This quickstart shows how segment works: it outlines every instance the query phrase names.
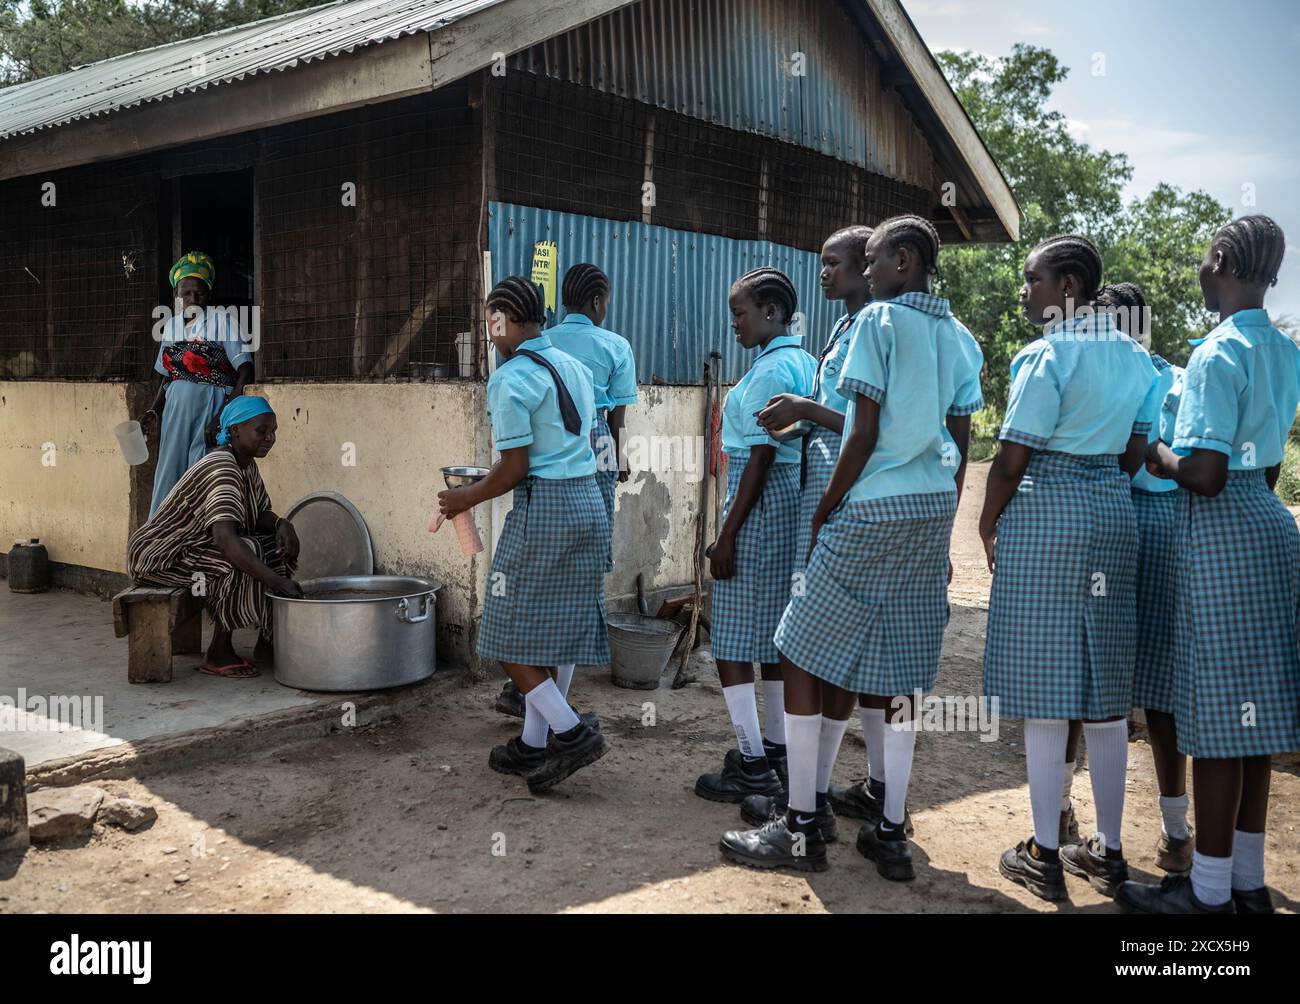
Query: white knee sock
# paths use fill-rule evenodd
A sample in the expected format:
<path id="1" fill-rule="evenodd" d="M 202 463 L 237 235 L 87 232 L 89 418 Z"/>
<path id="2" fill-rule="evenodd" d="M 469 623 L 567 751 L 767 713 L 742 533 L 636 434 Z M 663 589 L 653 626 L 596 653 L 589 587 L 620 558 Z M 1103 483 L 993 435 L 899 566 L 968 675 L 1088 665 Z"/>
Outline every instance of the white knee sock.
<path id="1" fill-rule="evenodd" d="M 892 827 L 901 827 L 905 821 L 907 788 L 909 784 L 917 732 L 917 722 L 910 722 L 885 725 L 882 736 L 885 783 L 885 793 L 883 813 L 886 822 Z"/>
<path id="2" fill-rule="evenodd" d="M 1064 765 L 1064 775 L 1062 791 L 1061 812 L 1067 812 L 1071 807 L 1071 796 L 1072 786 L 1077 764 L 1076 761 L 1067 761 Z"/>
<path id="3" fill-rule="evenodd" d="M 561 665 L 557 667 L 556 684 L 562 696 L 566 698 L 569 691 L 576 667 L 575 664 Z"/>
<path id="4" fill-rule="evenodd" d="M 868 759 L 868 775 L 872 779 L 883 783 L 885 778 L 883 737 L 884 725 L 884 709 L 859 707 L 859 713 Z"/>
<path id="5" fill-rule="evenodd" d="M 759 724 L 755 688 L 753 683 L 723 687 L 722 691 L 736 734 L 739 748 L 745 757 L 760 757 L 764 755 Z"/>
<path id="6" fill-rule="evenodd" d="M 1264 850 L 1265 834 L 1244 832 L 1237 829 L 1234 834 L 1231 874 L 1231 886 L 1233 890 L 1249 891 L 1265 887 L 1264 866 Z"/>
<path id="7" fill-rule="evenodd" d="M 762 682 L 764 698 L 764 718 L 763 737 L 771 744 L 784 745 L 787 740 L 784 701 L 784 685 L 782 680 L 764 680 Z"/>
<path id="8" fill-rule="evenodd" d="M 579 724 L 579 720 L 552 679 L 548 678 L 525 695 L 526 711 L 535 708 L 551 729 L 557 733 L 566 732 Z M 543 735 L 540 745 L 545 745 L 545 736 Z M 527 727 L 527 716 L 524 725 Z"/>
<path id="9" fill-rule="evenodd" d="M 1025 719 L 1024 726 L 1027 768 L 1034 825 L 1035 842 L 1043 849 L 1054 850 L 1059 848 L 1059 809 L 1062 786 L 1062 769 L 1068 737 L 1068 721 L 1052 719 Z"/>
<path id="10" fill-rule="evenodd" d="M 1162 830 L 1168 837 L 1176 839 L 1186 839 L 1189 835 L 1187 817 L 1189 801 L 1186 792 L 1181 796 L 1173 797 L 1159 796 L 1159 805 L 1162 817 Z"/>
<path id="11" fill-rule="evenodd" d="M 545 747 L 547 743 L 549 728 L 547 721 L 532 701 L 525 697 L 525 715 L 521 741 L 526 744 L 533 747 Z"/>
<path id="12" fill-rule="evenodd" d="M 1233 857 L 1210 857 L 1194 851 L 1191 878 L 1194 893 L 1199 900 L 1209 906 L 1226 904 L 1231 898 Z"/>
<path id="13" fill-rule="evenodd" d="M 1125 794 L 1128 751 L 1127 738 L 1127 719 L 1111 722 L 1085 723 L 1084 730 L 1087 744 L 1089 767 L 1097 820 L 1097 832 L 1102 835 L 1105 848 L 1119 851 L 1121 847 L 1121 829 Z"/>
<path id="14" fill-rule="evenodd" d="M 832 719 L 822 716 L 821 720 L 815 792 L 822 795 L 827 792 L 833 769 L 843 737 L 849 722 Z"/>
<path id="15" fill-rule="evenodd" d="M 815 788 L 818 766 L 819 741 L 822 719 L 820 715 L 793 715 L 786 713 L 785 734 L 787 738 L 787 749 L 789 776 L 789 806 L 798 812 L 814 813 L 816 808 Z"/>

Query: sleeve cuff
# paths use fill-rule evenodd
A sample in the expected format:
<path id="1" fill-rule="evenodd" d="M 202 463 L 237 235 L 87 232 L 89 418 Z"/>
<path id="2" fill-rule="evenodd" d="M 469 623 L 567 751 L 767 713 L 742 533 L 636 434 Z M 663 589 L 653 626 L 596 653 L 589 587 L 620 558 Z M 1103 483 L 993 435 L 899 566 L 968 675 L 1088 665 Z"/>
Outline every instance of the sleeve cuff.
<path id="1" fill-rule="evenodd" d="M 636 404 L 638 400 L 638 396 L 635 394 L 627 396 L 616 397 L 612 399 L 612 407 Z"/>
<path id="2" fill-rule="evenodd" d="M 982 398 L 968 404 L 956 405 L 951 406 L 947 412 L 948 416 L 957 417 L 970 415 L 983 409 L 985 404 Z"/>
<path id="3" fill-rule="evenodd" d="M 765 433 L 755 433 L 742 436 L 742 442 L 747 446 L 771 445 L 780 446 L 779 442 Z"/>
<path id="4" fill-rule="evenodd" d="M 494 442 L 495 448 L 499 451 L 517 448 L 533 444 L 534 438 L 531 431 L 527 433 L 505 439 L 496 439 Z"/>
<path id="5" fill-rule="evenodd" d="M 1151 422 L 1134 422 L 1132 429 L 1132 435 L 1149 436 L 1152 426 Z"/>
<path id="6" fill-rule="evenodd" d="M 837 388 L 842 392 L 846 390 L 869 398 L 879 404 L 883 403 L 885 396 L 885 390 L 851 377 L 842 377 Z"/>
<path id="7" fill-rule="evenodd" d="M 1050 439 L 1005 426 L 999 433 L 999 439 L 1016 443 L 1035 449 L 1045 449 Z"/>
<path id="8" fill-rule="evenodd" d="M 1177 437 L 1172 445 L 1174 451 L 1184 455 L 1192 450 L 1199 449 L 1211 450 L 1232 457 L 1232 445 L 1220 440 L 1192 437 Z"/>

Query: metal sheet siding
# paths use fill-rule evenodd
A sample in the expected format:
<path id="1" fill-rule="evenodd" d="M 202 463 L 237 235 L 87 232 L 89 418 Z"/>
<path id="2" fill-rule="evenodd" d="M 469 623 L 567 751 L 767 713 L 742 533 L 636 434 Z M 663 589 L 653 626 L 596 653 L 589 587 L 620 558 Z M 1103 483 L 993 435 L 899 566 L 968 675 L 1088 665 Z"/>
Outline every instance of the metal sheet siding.
<path id="1" fill-rule="evenodd" d="M 511 66 L 630 98 L 727 127 L 771 136 L 927 188 L 933 188 L 933 157 L 926 140 L 897 95 L 880 87 L 879 62 L 846 11 L 827 0 L 644 0 L 514 55 Z"/>
<path id="2" fill-rule="evenodd" d="M 557 289 L 567 267 L 580 262 L 594 262 L 608 274 L 613 288 L 607 326 L 628 338 L 636 356 L 638 382 L 649 383 L 653 377 L 671 384 L 700 383 L 707 354 L 716 348 L 723 356 L 722 381 L 734 384 L 746 371 L 753 354 L 738 346 L 730 326 L 727 297 L 732 282 L 747 271 L 768 264 L 784 270 L 796 285 L 805 349 L 817 355 L 833 323 L 842 313 L 839 304 L 825 300 L 820 289 L 820 260 L 816 254 L 763 241 L 734 239 L 493 202 L 489 204 L 489 237 L 494 281 L 511 274 L 528 275 L 535 241 L 548 240 L 558 243 Z"/>

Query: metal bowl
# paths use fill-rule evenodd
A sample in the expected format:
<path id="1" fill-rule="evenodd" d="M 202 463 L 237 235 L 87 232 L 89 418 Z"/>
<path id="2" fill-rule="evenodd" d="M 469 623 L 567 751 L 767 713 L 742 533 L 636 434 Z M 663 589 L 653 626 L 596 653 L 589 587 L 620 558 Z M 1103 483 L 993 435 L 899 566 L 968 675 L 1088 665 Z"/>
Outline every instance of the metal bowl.
<path id="1" fill-rule="evenodd" d="M 467 466 L 451 466 L 440 468 L 448 488 L 456 488 L 473 484 L 490 474 L 490 469 L 486 468 Z"/>

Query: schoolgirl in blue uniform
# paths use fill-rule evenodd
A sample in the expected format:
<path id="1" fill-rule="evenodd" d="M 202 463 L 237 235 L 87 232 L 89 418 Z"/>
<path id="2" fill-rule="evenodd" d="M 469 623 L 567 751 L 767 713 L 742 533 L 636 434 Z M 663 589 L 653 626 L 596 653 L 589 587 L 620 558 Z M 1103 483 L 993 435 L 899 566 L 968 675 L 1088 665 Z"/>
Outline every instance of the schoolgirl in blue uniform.
<path id="1" fill-rule="evenodd" d="M 496 771 L 524 776 L 531 791 L 542 793 L 608 751 L 594 715 L 580 720 L 554 682 L 555 666 L 577 663 L 602 664 L 610 660 L 604 601 L 604 577 L 607 565 L 608 516 L 595 479 L 596 464 L 590 441 L 595 401 L 589 372 L 582 363 L 555 347 L 540 327 L 546 317 L 541 289 L 523 277 L 509 277 L 493 288 L 486 302 L 492 342 L 505 359 L 488 380 L 487 399 L 495 445 L 502 457 L 477 484 L 439 492 L 439 508 L 448 518 L 513 489 L 513 503 L 494 551 L 476 649 L 482 659 L 496 659 L 525 696 L 526 710 L 523 735 L 493 749 L 488 764 Z M 555 734 L 548 749 L 548 726 Z"/>
<path id="2" fill-rule="evenodd" d="M 1175 559 L 1180 527 L 1181 490 L 1174 481 L 1153 476 L 1143 465 L 1134 476 L 1131 489 L 1139 536 L 1137 579 L 1137 631 L 1133 702 L 1144 714 L 1158 782 L 1162 829 L 1156 850 L 1156 865 L 1169 872 L 1185 872 L 1190 868 L 1193 845 L 1187 821 L 1186 758 L 1178 752 L 1173 711 L 1175 588 Z M 1114 312 L 1118 328 L 1148 346 L 1151 337 L 1146 323 L 1150 312 L 1140 288 L 1131 282 L 1104 286 L 1097 304 Z M 1153 352 L 1152 361 L 1159 375 L 1154 397 L 1162 404 L 1147 440 L 1172 444 L 1183 370 Z"/>
<path id="3" fill-rule="evenodd" d="M 773 397 L 784 392 L 804 396 L 810 393 L 817 362 L 800 347 L 801 338 L 787 330 L 797 308 L 796 291 L 788 277 L 775 268 L 760 268 L 743 275 L 732 286 L 728 301 L 737 340 L 744 348 L 758 350 L 750 369 L 728 393 L 723 408 L 722 447 L 728 459 L 728 488 L 722 528 L 708 552 L 713 580 L 711 645 L 739 748 L 727 752 L 721 773 L 704 773 L 696 782 L 695 793 L 713 801 L 739 803 L 750 794 L 779 795 L 783 786 L 778 772 L 785 760 L 784 706 L 778 653 L 772 639 L 789 594 L 797 560 L 796 545 L 801 450 L 797 442 L 778 442 L 758 423 L 757 415 Z M 753 668 L 759 662 L 765 685 L 765 730 L 759 727 Z"/>
<path id="4" fill-rule="evenodd" d="M 758 416 L 758 422 L 773 435 L 800 422 L 812 426 L 802 439 L 801 482 L 796 551 L 795 587 L 801 589 L 803 572 L 810 550 L 813 517 L 828 484 L 839 454 L 848 400 L 837 389 L 838 378 L 847 354 L 853 322 L 870 299 L 870 288 L 865 275 L 865 251 L 872 232 L 867 226 L 852 226 L 833 233 L 822 246 L 820 281 L 825 298 L 844 302 L 845 313 L 835 322 L 819 358 L 811 395 L 805 398 L 788 392 L 773 397 Z M 853 708 L 854 697 L 848 693 L 840 706 L 823 708 L 822 741 L 827 755 L 819 760 L 817 793 L 826 797 L 835 756 Z M 787 808 L 783 798 L 753 794 L 742 802 L 741 816 L 757 826 Z M 883 738 L 883 712 L 863 707 L 861 716 L 867 739 L 870 770 L 883 770 L 878 747 Z M 837 835 L 834 808 L 827 808 L 819 823 L 826 841 L 833 841 Z M 850 789 L 840 788 L 840 793 L 857 793 L 857 784 Z M 857 801 L 851 802 L 851 812 L 856 813 Z"/>
<path id="5" fill-rule="evenodd" d="M 948 619 L 947 582 L 949 542 L 958 499 L 957 476 L 966 452 L 971 414 L 983 406 L 978 379 L 983 359 L 974 337 L 951 315 L 947 302 L 928 294 L 929 278 L 935 271 L 940 242 L 932 225 L 918 216 L 890 218 L 875 229 L 866 249 L 867 274 L 875 301 L 861 310 L 836 387 L 849 398 L 839 459 L 812 522 L 813 547 L 803 590 L 793 592 L 776 633 L 785 689 L 789 768 L 788 809 L 755 830 L 725 832 L 719 844 L 724 857 L 746 865 L 820 871 L 829 867 L 820 822 L 827 810 L 825 795 L 816 794 L 825 710 L 865 694 L 869 705 L 896 712 L 884 733 L 885 796 L 882 820 L 859 831 L 857 849 L 889 880 L 914 878 L 903 814 L 915 743 L 913 693 L 931 689 L 937 677 L 943 632 Z M 841 729 L 830 738 L 837 748 Z"/>
<path id="6" fill-rule="evenodd" d="M 1127 908 L 1154 913 L 1272 913 L 1263 862 L 1272 754 L 1300 750 L 1300 530 L 1274 491 L 1288 433 L 1300 401 L 1300 348 L 1272 324 L 1263 304 L 1268 288 L 1276 283 L 1285 249 L 1283 232 L 1270 218 L 1256 215 L 1232 221 L 1215 235 L 1199 270 L 1206 308 L 1219 314 L 1220 324 L 1194 349 L 1185 372 L 1172 446 L 1157 441 L 1147 449 L 1148 470 L 1181 486 L 1174 688 L 1173 699 L 1179 751 L 1193 758 L 1196 830 L 1191 874 L 1169 877 L 1159 887 L 1126 882 L 1116 899 Z"/>
<path id="7" fill-rule="evenodd" d="M 1156 409 L 1157 373 L 1145 348 L 1116 329 L 1112 312 L 1093 310 L 1102 275 L 1101 255 L 1091 240 L 1062 235 L 1040 243 L 1026 259 L 1020 302 L 1030 322 L 1045 326 L 1044 335 L 1021 350 L 1011 364 L 1012 383 L 998 450 L 988 477 L 980 528 L 992 576 L 984 667 L 984 691 L 1002 717 L 1023 718 L 1034 834 L 1000 858 L 1002 874 L 1045 899 L 1065 898 L 1063 866 L 1109 894 L 1128 876 L 1120 842 L 1136 641 L 1136 578 L 1139 544 L 1129 480 L 1140 464 Z M 1098 833 L 1086 843 L 1059 847 L 1060 810 L 1069 722 L 1085 722 Z"/>
<path id="8" fill-rule="evenodd" d="M 596 412 L 591 434 L 592 446 L 597 462 L 596 476 L 610 524 L 610 539 L 606 541 L 612 570 L 612 529 L 614 517 L 616 482 L 627 480 L 628 472 L 620 467 L 619 457 L 626 406 L 637 402 L 637 391 L 635 363 L 630 343 L 624 337 L 603 327 L 610 301 L 610 282 L 604 272 L 595 265 L 584 263 L 573 266 L 566 272 L 562 287 L 562 301 L 566 309 L 565 319 L 546 332 L 555 346 L 582 362 L 589 371 L 593 385 Z M 497 703 L 499 709 L 511 714 L 519 701 L 512 682 L 508 682 Z M 567 696 L 575 669 L 573 664 L 558 666 L 556 681 L 561 693 Z"/>

